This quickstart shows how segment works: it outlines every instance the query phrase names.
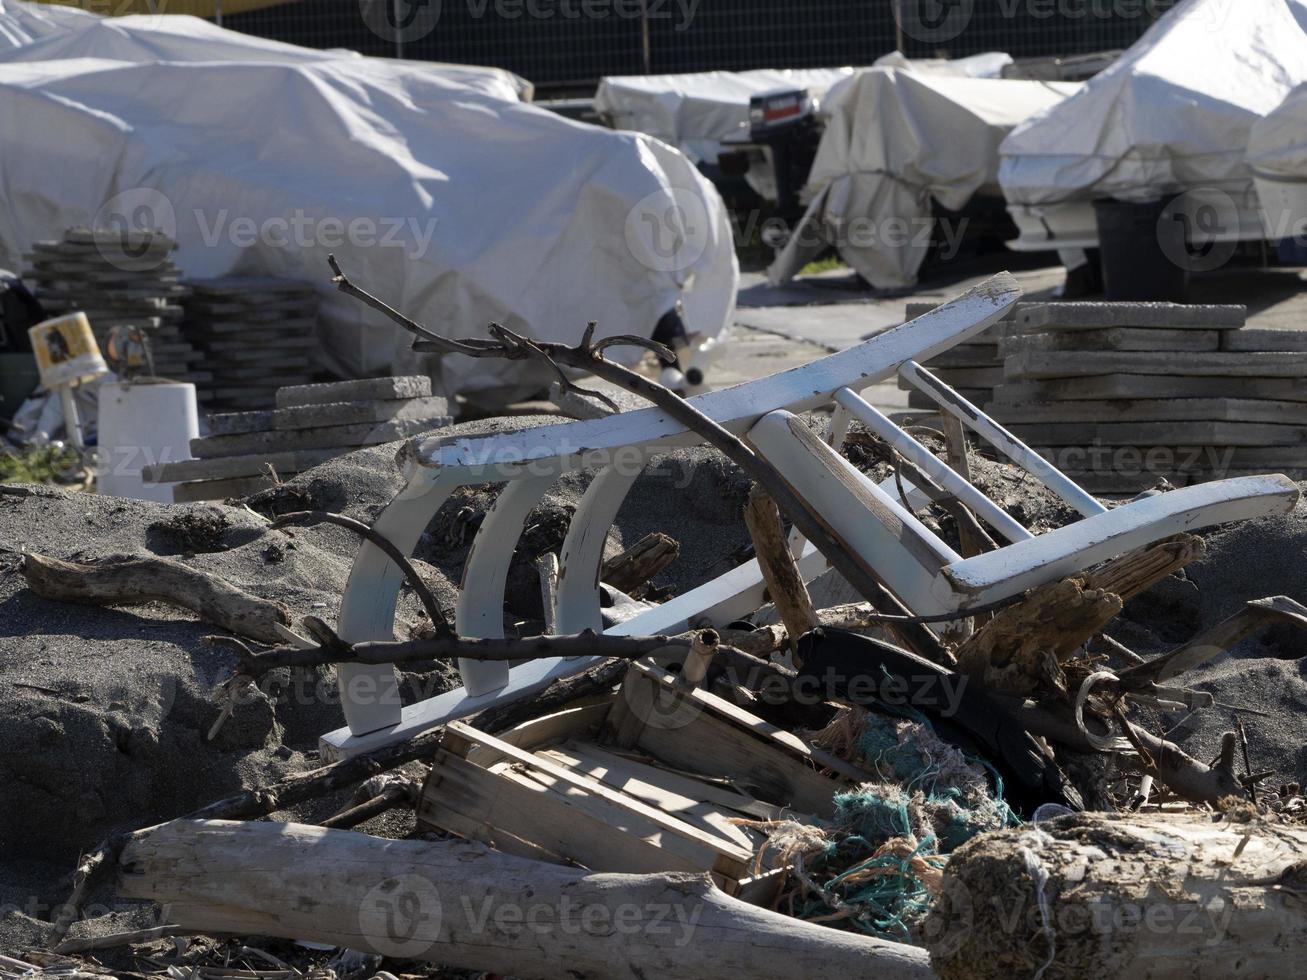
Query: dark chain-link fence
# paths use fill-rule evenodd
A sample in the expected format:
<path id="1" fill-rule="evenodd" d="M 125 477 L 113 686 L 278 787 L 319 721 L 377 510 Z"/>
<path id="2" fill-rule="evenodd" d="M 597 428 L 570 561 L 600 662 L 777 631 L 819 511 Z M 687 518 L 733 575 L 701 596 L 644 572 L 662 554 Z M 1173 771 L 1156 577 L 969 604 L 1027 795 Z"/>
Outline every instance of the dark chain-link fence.
<path id="1" fill-rule="evenodd" d="M 289 0 L 285 3 L 224 17 L 224 27 L 318 48 L 346 47 L 375 55 L 492 65 L 518 72 L 544 90 L 592 86 L 599 76 L 775 67 L 812 67 L 866 64 L 896 48 L 913 57 L 942 55 L 956 57 L 995 49 L 1020 57 L 1067 56 L 1130 46 L 1159 15 L 1175 5 L 1175 0 Z"/>

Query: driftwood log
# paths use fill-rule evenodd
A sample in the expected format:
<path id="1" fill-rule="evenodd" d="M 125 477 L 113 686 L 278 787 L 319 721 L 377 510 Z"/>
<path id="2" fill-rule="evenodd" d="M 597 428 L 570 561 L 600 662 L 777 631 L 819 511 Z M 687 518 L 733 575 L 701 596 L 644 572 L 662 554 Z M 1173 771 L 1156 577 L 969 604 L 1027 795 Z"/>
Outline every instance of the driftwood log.
<path id="1" fill-rule="evenodd" d="M 926 951 L 799 921 L 732 899 L 716 889 L 705 874 L 598 874 L 501 854 L 469 841 L 386 840 L 356 833 L 295 824 L 180 821 L 135 833 L 120 857 L 119 890 L 125 896 L 167 905 L 170 923 L 197 931 L 308 940 L 401 958 L 528 978 L 640 978 L 646 980 L 749 977 L 753 980 L 790 980 L 802 976 L 879 976 L 889 980 L 931 977 Z"/>
<path id="2" fill-rule="evenodd" d="M 29 588 L 46 599 L 107 606 L 130 606 L 155 601 L 190 610 L 211 624 L 262 643 L 281 643 L 281 637 L 275 626 L 291 624 L 290 610 L 279 602 L 250 595 L 220 577 L 176 561 L 155 556 L 113 555 L 92 564 L 70 562 L 29 552 L 23 556 L 22 572 Z"/>
<path id="3" fill-rule="evenodd" d="M 963 643 L 958 652 L 958 669 L 982 681 L 987 688 L 1015 695 L 1058 692 L 1065 693 L 1066 685 L 1060 663 L 1091 639 L 1119 614 L 1123 605 L 1120 596 L 1103 590 L 1087 588 L 1083 579 L 1066 579 L 1031 591 L 1022 602 L 1002 610 Z"/>
<path id="4" fill-rule="evenodd" d="M 641 539 L 624 552 L 604 562 L 601 569 L 600 580 L 621 592 L 632 594 L 677 559 L 680 552 L 680 545 L 675 539 L 661 532 L 652 532 Z"/>
<path id="5" fill-rule="evenodd" d="M 745 522 L 753 542 L 757 559 L 769 592 L 787 632 L 792 649 L 796 649 L 799 638 L 820 624 L 806 586 L 790 549 L 776 502 L 756 483 L 750 493 L 744 512 Z"/>
<path id="6" fill-rule="evenodd" d="M 981 835 L 952 854 L 927 929 L 934 968 L 944 980 L 980 980 L 1043 976 L 1046 980 L 1171 979 L 1298 976 L 1307 934 L 1307 827 L 1198 816 L 1080 814 L 1025 828 Z"/>

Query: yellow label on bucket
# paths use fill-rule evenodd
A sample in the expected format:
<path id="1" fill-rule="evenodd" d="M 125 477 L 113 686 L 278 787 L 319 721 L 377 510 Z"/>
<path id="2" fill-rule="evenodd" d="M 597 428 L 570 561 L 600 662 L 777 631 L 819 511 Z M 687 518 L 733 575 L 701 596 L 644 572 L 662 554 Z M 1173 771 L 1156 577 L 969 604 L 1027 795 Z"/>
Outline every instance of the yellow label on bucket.
<path id="1" fill-rule="evenodd" d="M 51 390 L 92 380 L 109 372 L 103 359 L 86 315 L 79 312 L 44 321 L 28 330 L 43 387 Z"/>

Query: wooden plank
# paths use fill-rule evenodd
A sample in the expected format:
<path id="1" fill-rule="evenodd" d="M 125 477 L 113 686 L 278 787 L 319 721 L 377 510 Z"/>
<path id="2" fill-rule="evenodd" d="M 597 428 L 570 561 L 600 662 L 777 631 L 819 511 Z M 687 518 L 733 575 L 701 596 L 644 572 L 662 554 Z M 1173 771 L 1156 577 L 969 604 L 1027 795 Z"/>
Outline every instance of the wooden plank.
<path id="1" fill-rule="evenodd" d="M 752 854 L 757 846 L 735 828 L 728 827 L 726 834 L 692 809 L 705 805 L 686 802 L 685 808 L 665 812 L 697 833 L 695 837 L 669 833 L 649 819 L 594 794 L 571 785 L 539 769 L 500 762 L 491 771 L 522 783 L 542 786 L 565 799 L 569 804 L 627 835 L 652 843 L 667 853 L 681 856 L 701 871 L 716 870 L 733 882 L 748 874 L 731 853 L 741 851 Z M 544 762 L 556 761 L 551 749 L 537 758 Z M 643 798 L 630 795 L 632 801 L 647 802 Z M 682 804 L 682 799 L 670 799 L 675 804 Z M 662 812 L 655 802 L 650 808 Z M 730 855 L 723 861 L 723 853 Z"/>
<path id="2" fill-rule="evenodd" d="M 670 869 L 703 872 L 704 866 L 620 830 L 541 785 L 486 770 L 448 753 L 439 753 L 425 784 L 417 813 L 418 827 L 442 830 L 488 844 L 507 853 L 558 863 L 573 863 L 597 870 L 625 870 L 640 874 Z"/>
<path id="3" fill-rule="evenodd" d="M 874 777 L 871 773 L 851 764 L 842 758 L 807 742 L 791 732 L 767 722 L 743 708 L 709 691 L 701 689 L 686 690 L 676 685 L 676 678 L 665 670 L 645 662 L 637 662 L 633 664 L 635 670 L 659 681 L 664 687 L 675 690 L 727 721 L 769 742 L 784 751 L 818 768 L 825 769 L 853 782 L 871 781 Z"/>
<path id="4" fill-rule="evenodd" d="M 1157 352 L 1162 351 L 1193 352 L 1214 352 L 1222 349 L 1222 333 L 1216 330 L 1152 329 L 1113 328 L 1098 330 L 1044 332 L 1011 334 L 1006 336 L 999 345 L 1000 356 L 1007 357 L 1024 350 L 1051 351 L 1084 350 Z M 1240 331 L 1229 331 L 1230 335 L 1237 336 Z M 1239 348 L 1255 350 L 1260 348 Z"/>
<path id="5" fill-rule="evenodd" d="M 501 740 L 520 748 L 534 750 L 543 746 L 576 738 L 586 738 L 598 732 L 618 696 L 614 691 L 591 704 L 581 705 L 525 722 L 497 735 Z M 488 767 L 506 758 L 502 753 L 482 743 L 467 743 L 467 751 L 457 753 L 478 765 Z"/>
<path id="6" fill-rule="evenodd" d="M 472 742 L 483 744 L 504 754 L 506 760 L 522 765 L 560 782 L 565 786 L 599 798 L 619 810 L 648 821 L 661 832 L 699 843 L 705 843 L 703 836 L 698 830 L 671 816 L 606 786 L 601 782 L 570 771 L 563 767 L 473 728 L 462 722 L 454 721 L 448 726 L 450 730 Z M 731 875 L 737 878 L 743 875 L 753 854 L 743 849 L 731 849 L 723 840 L 718 848 L 722 857 L 720 870 L 740 873 Z"/>
<path id="7" fill-rule="evenodd" d="M 1003 362 L 1007 380 L 1034 380 L 1114 374 L 1197 377 L 1284 378 L 1300 378 L 1307 374 L 1307 353 L 1251 352 L 1240 353 L 1048 352 L 1026 350 L 1009 357 Z"/>
<path id="8" fill-rule="evenodd" d="M 1239 398 L 1193 398 L 1079 401 L 1009 401 L 1008 388 L 995 390 L 995 401 L 986 406 L 985 411 L 1009 425 L 1024 423 L 1143 422 L 1184 421 L 1257 422 L 1293 425 L 1307 425 L 1307 403 Z"/>
<path id="9" fill-rule="evenodd" d="M 637 706 L 635 713 L 649 720 L 637 733 L 638 748 L 671 767 L 729 781 L 745 793 L 801 813 L 827 817 L 834 813 L 833 798 L 843 784 L 819 773 L 815 768 L 717 716 L 703 705 L 678 696 L 684 693 L 637 671 L 630 672 L 623 687 L 624 697 Z"/>
<path id="10" fill-rule="evenodd" d="M 752 852 L 764 841 L 756 831 L 752 835 L 731 821 L 744 816 L 739 811 L 713 804 L 697 798 L 697 794 L 676 792 L 665 787 L 658 778 L 658 770 L 647 767 L 648 772 L 637 771 L 636 767 L 618 762 L 600 763 L 590 759 L 574 746 L 540 750 L 537 755 L 572 771 L 582 773 L 628 796 L 646 803 L 660 811 L 674 816 L 708 835 Z M 547 783 L 548 777 L 540 777 L 540 781 Z"/>
<path id="11" fill-rule="evenodd" d="M 562 749 L 581 758 L 582 762 L 573 768 L 599 778 L 589 767 L 604 767 L 616 772 L 630 772 L 655 785 L 760 819 L 777 819 L 782 814 L 780 808 L 728 787 L 717 781 L 709 781 L 690 773 L 673 771 L 659 765 L 651 757 L 619 752 L 591 740 L 566 742 Z"/>
<path id="12" fill-rule="evenodd" d="M 1307 429 L 1301 426 L 1235 422 L 1177 421 L 1160 428 L 1156 422 L 1088 423 L 1065 423 L 1009 424 L 1008 428 L 1022 438 L 1046 446 L 1080 446 L 1094 444 L 1106 446 L 1133 446 L 1143 448 L 1183 445 L 1242 446 L 1276 446 L 1307 445 Z"/>
<path id="13" fill-rule="evenodd" d="M 1307 402 L 1307 380 L 1222 377 L 1183 377 L 1109 373 L 1091 377 L 1066 378 L 1054 381 L 1008 382 L 995 389 L 995 398 L 1005 401 L 1119 400 L 1237 397 L 1247 399 Z"/>

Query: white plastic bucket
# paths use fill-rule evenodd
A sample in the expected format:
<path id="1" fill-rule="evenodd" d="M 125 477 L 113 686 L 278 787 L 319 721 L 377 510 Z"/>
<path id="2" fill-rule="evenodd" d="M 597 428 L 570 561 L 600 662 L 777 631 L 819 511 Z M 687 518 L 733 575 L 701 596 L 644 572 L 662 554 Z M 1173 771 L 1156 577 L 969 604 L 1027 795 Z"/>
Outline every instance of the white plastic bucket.
<path id="1" fill-rule="evenodd" d="M 198 417 L 195 386 L 189 383 L 127 384 L 106 381 L 99 389 L 97 489 L 98 494 L 173 503 L 173 484 L 147 482 L 143 476 L 143 468 L 191 458 L 190 440 L 198 436 Z"/>
<path id="2" fill-rule="evenodd" d="M 43 386 L 50 391 L 92 380 L 108 373 L 108 367 L 103 359 L 86 315 L 78 312 L 47 320 L 29 328 L 29 335 Z"/>

